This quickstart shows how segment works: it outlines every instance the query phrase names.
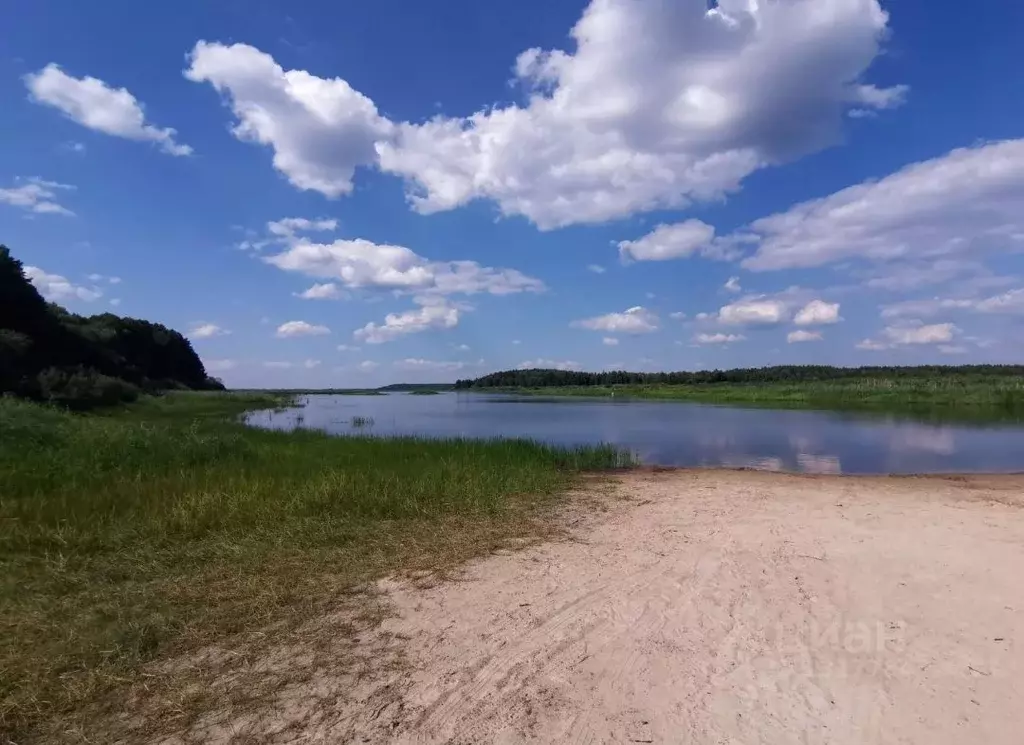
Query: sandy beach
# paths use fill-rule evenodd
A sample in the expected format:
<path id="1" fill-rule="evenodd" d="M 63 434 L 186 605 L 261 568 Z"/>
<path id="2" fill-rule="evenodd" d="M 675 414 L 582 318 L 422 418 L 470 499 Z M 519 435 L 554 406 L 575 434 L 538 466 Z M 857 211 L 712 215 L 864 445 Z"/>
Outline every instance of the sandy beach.
<path id="1" fill-rule="evenodd" d="M 381 585 L 393 614 L 376 629 L 376 641 L 400 652 L 401 664 L 369 667 L 343 691 L 323 680 L 282 696 L 280 710 L 258 725 L 267 741 L 403 743 L 883 743 L 1020 743 L 1024 716 L 1024 476 L 886 478 L 788 475 L 742 471 L 640 471 L 593 483 L 591 493 L 578 494 L 564 516 L 570 537 L 473 562 L 457 577 L 425 587 L 393 580 Z"/>

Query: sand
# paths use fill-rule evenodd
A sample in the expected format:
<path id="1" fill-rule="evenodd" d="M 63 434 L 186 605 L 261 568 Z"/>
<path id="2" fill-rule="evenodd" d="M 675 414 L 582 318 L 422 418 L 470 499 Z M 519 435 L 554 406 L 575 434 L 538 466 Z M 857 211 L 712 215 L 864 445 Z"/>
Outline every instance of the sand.
<path id="1" fill-rule="evenodd" d="M 401 743 L 687 743 L 713 744 L 1024 743 L 1024 480 L 1022 476 L 941 478 L 815 477 L 736 471 L 641 471 L 615 478 L 611 496 L 606 482 L 595 482 L 592 495 L 580 495 L 567 516 L 573 537 L 475 561 L 457 578 L 425 588 L 391 580 L 381 585 L 394 612 L 377 631 L 402 649 L 403 664 L 373 671 L 339 697 L 329 717 L 279 730 L 275 741 Z"/>

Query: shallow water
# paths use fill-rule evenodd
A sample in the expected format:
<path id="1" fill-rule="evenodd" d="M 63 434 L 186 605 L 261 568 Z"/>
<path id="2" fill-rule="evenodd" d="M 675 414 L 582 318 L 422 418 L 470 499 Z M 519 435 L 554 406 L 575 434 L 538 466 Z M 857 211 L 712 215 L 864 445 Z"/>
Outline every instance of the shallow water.
<path id="1" fill-rule="evenodd" d="M 246 419 L 252 425 L 276 429 L 313 428 L 341 435 L 360 434 L 487 438 L 491 437 L 528 438 L 560 445 L 610 443 L 631 451 L 644 463 L 670 466 L 745 467 L 813 473 L 947 473 L 1024 471 L 1024 425 L 937 424 L 882 415 L 717 406 L 679 402 L 593 399 L 558 399 L 473 393 L 449 393 L 422 396 L 397 393 L 380 396 L 304 395 L 300 406 L 279 411 L 254 412 Z M 358 427 L 353 421 L 361 416 L 373 421 Z"/>

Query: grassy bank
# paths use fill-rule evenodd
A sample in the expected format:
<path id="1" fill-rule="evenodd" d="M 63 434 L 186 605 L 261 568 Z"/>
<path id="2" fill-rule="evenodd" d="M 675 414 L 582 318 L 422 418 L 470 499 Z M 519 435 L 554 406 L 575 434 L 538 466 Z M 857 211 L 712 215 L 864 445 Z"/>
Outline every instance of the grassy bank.
<path id="1" fill-rule="evenodd" d="M 1016 377 L 949 377 L 940 378 L 846 379 L 828 381 L 741 383 L 713 383 L 697 385 L 593 386 L 562 386 L 504 389 L 520 393 L 549 396 L 611 397 L 691 401 L 695 402 L 805 408 L 884 410 L 888 411 L 940 409 L 972 411 L 991 414 L 1024 415 L 1024 379 Z M 474 389 L 484 393 L 489 389 Z"/>
<path id="2" fill-rule="evenodd" d="M 78 731 L 96 742 L 139 738 L 143 730 L 178 728 L 206 706 L 217 678 L 238 674 L 232 663 L 351 602 L 351 588 L 391 571 L 438 569 L 545 530 L 538 517 L 581 471 L 621 465 L 622 457 L 607 447 L 564 451 L 522 441 L 419 441 L 411 439 L 333 438 L 314 432 L 282 433 L 247 429 L 234 421 L 243 410 L 274 405 L 282 399 L 267 395 L 173 394 L 100 415 L 82 416 L 0 398 L 0 685 L 0 741 L 58 740 Z M 212 645 L 223 655 L 188 656 Z M 340 632 L 325 622 L 316 626 L 335 639 Z M 157 666 L 154 661 L 183 659 L 190 664 Z M 246 688 L 238 678 L 231 691 Z M 129 709 L 134 718 L 116 717 Z"/>

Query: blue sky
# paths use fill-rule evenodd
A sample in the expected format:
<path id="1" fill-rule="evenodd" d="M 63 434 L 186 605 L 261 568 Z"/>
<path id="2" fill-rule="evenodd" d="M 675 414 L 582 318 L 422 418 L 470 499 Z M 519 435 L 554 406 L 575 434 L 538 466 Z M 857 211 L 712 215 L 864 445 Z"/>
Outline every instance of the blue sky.
<path id="1" fill-rule="evenodd" d="M 449 380 L 522 365 L 590 369 L 687 369 L 792 363 L 875 364 L 1018 362 L 1024 315 L 1024 57 L 1022 4 L 851 0 L 561 0 L 540 5 L 446 2 L 296 3 L 191 0 L 174 3 L 7 2 L 0 46 L 0 239 L 24 261 L 43 293 L 79 313 L 113 312 L 155 320 L 187 332 L 211 372 L 238 386 L 368 385 L 403 380 Z"/>

